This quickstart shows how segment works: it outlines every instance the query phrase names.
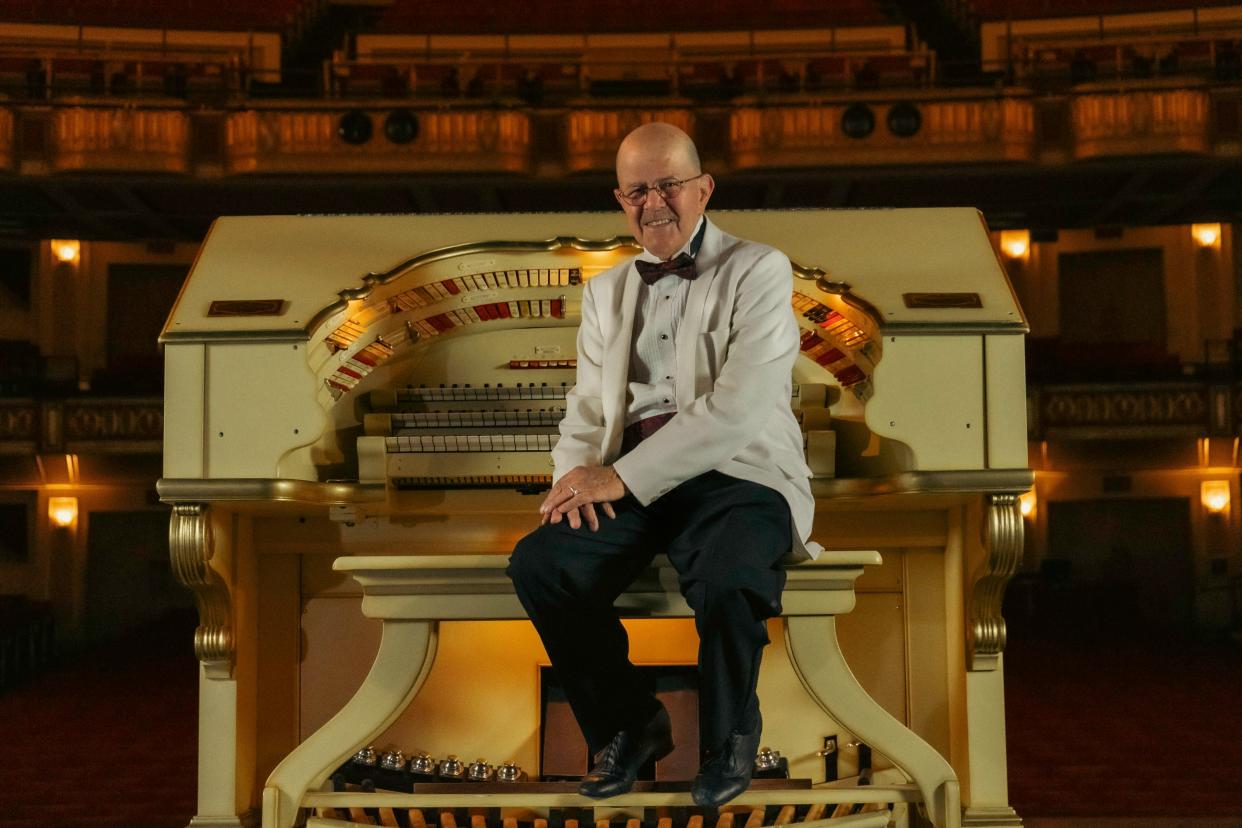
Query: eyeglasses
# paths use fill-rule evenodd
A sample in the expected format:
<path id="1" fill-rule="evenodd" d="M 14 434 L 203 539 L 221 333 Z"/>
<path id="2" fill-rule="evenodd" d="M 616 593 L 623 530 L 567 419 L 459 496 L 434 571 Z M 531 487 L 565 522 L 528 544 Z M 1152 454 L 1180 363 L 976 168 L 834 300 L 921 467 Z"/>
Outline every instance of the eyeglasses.
<path id="1" fill-rule="evenodd" d="M 614 192 L 618 198 L 633 206 L 640 206 L 645 203 L 649 192 L 656 191 L 665 202 L 677 198 L 686 183 L 702 177 L 707 173 L 701 173 L 695 176 L 683 180 L 670 179 L 658 182 L 651 186 L 638 186 L 625 191 L 614 188 Z"/>

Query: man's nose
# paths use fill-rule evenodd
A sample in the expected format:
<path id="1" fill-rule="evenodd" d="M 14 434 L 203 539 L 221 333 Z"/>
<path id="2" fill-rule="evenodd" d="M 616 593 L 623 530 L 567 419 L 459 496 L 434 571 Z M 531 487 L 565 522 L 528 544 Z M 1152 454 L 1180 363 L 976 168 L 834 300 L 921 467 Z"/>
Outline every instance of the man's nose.
<path id="1" fill-rule="evenodd" d="M 656 196 L 656 206 L 663 204 L 667 204 L 667 200 L 658 187 L 650 187 L 645 191 L 643 205 L 645 206 L 649 203 L 652 196 Z"/>

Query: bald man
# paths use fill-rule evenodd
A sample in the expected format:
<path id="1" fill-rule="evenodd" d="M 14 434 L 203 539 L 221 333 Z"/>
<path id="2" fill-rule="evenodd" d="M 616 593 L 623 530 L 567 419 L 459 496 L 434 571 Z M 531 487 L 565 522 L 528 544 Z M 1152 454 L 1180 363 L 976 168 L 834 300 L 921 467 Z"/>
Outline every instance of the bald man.
<path id="1" fill-rule="evenodd" d="M 699 723 L 703 760 L 691 792 L 700 805 L 722 805 L 748 787 L 762 724 L 756 688 L 767 619 L 779 614 L 785 559 L 805 557 L 813 510 L 799 427 L 790 409 L 791 371 L 800 342 L 791 306 L 792 274 L 789 260 L 776 250 L 723 233 L 703 214 L 715 187 L 688 135 L 670 124 L 648 123 L 629 134 L 618 149 L 616 198 L 643 253 L 590 280 L 584 289 L 576 384 L 568 395 L 554 458 L 554 485 L 540 506 L 541 526 L 516 545 L 508 573 L 549 654 L 595 761 L 578 790 L 597 799 L 630 791 L 642 766 L 673 750 L 669 717 L 628 658 L 628 639 L 612 603 L 659 552 L 666 554 L 678 573 L 680 590 L 694 612 L 699 638 Z"/>

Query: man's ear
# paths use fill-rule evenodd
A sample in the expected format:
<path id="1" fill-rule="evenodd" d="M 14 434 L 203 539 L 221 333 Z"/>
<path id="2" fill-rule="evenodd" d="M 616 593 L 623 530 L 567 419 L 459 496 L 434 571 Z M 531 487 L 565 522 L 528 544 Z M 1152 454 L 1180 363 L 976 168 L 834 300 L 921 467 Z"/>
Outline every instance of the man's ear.
<path id="1" fill-rule="evenodd" d="M 705 207 L 713 192 L 715 187 L 714 179 L 710 174 L 706 174 L 699 180 L 700 184 L 700 208 Z"/>

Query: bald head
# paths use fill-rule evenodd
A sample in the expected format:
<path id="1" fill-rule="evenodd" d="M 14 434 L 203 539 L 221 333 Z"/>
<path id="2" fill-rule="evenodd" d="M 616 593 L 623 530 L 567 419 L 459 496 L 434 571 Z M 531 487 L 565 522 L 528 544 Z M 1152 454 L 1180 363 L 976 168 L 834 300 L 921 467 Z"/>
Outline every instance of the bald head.
<path id="1" fill-rule="evenodd" d="M 669 259 L 686 244 L 696 227 L 714 188 L 714 182 L 710 175 L 702 174 L 699 157 L 693 141 L 684 131 L 668 123 L 652 122 L 638 127 L 624 138 L 617 152 L 616 167 L 618 185 L 617 196 L 634 237 L 650 252 L 662 259 Z M 674 196 L 664 197 L 657 185 L 670 182 L 685 182 Z M 647 193 L 640 204 L 631 204 L 620 195 L 637 191 Z"/>
<path id="2" fill-rule="evenodd" d="M 626 156 L 658 156 L 682 160 L 697 173 L 701 171 L 699 156 L 692 139 L 683 131 L 674 125 L 662 122 L 649 122 L 638 127 L 629 133 L 623 140 L 617 152 L 618 183 L 623 186 L 625 182 L 620 180 L 620 170 L 623 160 L 629 160 Z"/>

